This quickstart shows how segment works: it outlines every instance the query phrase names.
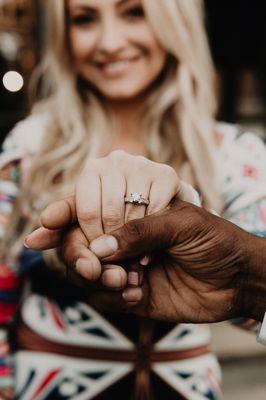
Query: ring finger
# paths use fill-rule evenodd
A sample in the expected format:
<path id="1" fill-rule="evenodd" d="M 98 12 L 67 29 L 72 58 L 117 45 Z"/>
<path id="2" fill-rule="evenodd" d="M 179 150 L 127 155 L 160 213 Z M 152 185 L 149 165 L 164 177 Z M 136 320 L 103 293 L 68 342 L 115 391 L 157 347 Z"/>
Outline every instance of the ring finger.
<path id="1" fill-rule="evenodd" d="M 148 200 L 150 192 L 151 184 L 151 180 L 144 176 L 140 181 L 139 176 L 133 175 L 135 176 L 130 177 L 127 183 L 126 196 L 127 199 L 131 199 L 136 202 L 142 198 Z M 146 212 L 147 205 L 141 204 L 136 204 L 127 202 L 125 206 L 125 223 L 131 220 L 136 219 L 142 218 L 145 216 Z"/>

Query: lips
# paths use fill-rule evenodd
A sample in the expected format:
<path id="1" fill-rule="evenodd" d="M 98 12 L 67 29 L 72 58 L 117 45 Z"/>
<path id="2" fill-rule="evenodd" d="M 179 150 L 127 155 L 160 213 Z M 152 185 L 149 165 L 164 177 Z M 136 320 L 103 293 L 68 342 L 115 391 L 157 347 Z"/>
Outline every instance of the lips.
<path id="1" fill-rule="evenodd" d="M 97 62 L 93 64 L 102 72 L 100 73 L 102 73 L 108 77 L 115 77 L 127 72 L 134 62 L 135 62 L 140 58 L 134 57 L 136 58 L 114 60 L 103 62 Z"/>

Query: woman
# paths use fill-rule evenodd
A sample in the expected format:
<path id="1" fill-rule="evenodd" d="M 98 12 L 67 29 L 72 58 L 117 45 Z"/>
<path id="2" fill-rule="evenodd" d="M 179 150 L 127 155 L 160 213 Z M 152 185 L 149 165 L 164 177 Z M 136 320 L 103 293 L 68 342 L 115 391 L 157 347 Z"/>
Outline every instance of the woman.
<path id="1" fill-rule="evenodd" d="M 3 291 L 10 293 L 18 287 L 17 273 L 26 275 L 27 286 L 15 332 L 16 399 L 92 399 L 108 399 L 117 396 L 129 397 L 132 392 L 136 371 L 135 399 L 150 398 L 149 377 L 155 398 L 215 399 L 220 397 L 220 374 L 216 359 L 209 350 L 209 332 L 205 326 L 177 325 L 140 320 L 128 315 L 101 314 L 87 304 L 88 289 L 82 290 L 68 283 L 46 267 L 59 265 L 53 254 L 45 255 L 27 250 L 15 261 L 21 251 L 22 238 L 38 224 L 39 211 L 50 202 L 72 193 L 79 173 L 85 165 L 85 171 L 91 168 L 91 158 L 106 156 L 103 162 L 110 176 L 123 167 L 118 177 L 125 177 L 124 170 L 135 164 L 134 173 L 130 175 L 132 190 L 139 190 L 135 185 L 144 180 L 139 167 L 140 158 L 112 152 L 119 149 L 170 165 L 176 169 L 181 177 L 199 189 L 206 204 L 220 210 L 222 201 L 230 202 L 231 189 L 223 183 L 221 194 L 214 186 L 218 158 L 227 156 L 215 148 L 214 121 L 215 105 L 211 83 L 212 69 L 200 14 L 200 3 L 192 0 L 144 1 L 134 0 L 70 0 L 47 2 L 49 40 L 40 75 L 45 83 L 41 101 L 37 102 L 30 117 L 18 125 L 5 143 L 1 161 L 4 197 L 2 213 L 11 212 L 7 202 L 12 202 L 17 194 L 19 180 L 21 188 L 10 225 L 4 237 L 2 251 L 6 263 L 2 265 L 2 270 L 9 279 L 3 280 Z M 122 223 L 121 193 L 131 196 L 115 181 L 120 194 L 120 201 L 111 199 L 120 210 L 118 220 L 107 218 L 102 225 L 99 209 L 107 210 L 107 205 L 100 204 L 99 193 L 105 190 L 103 199 L 116 192 L 100 179 L 98 189 L 87 193 L 86 188 L 79 188 L 79 199 L 92 198 L 97 193 L 97 213 L 93 230 L 107 230 Z M 94 216 L 88 202 L 80 201 L 81 223 L 86 230 L 87 215 Z M 161 208 L 166 203 L 157 192 L 153 194 L 140 192 L 154 204 L 159 197 Z M 177 190 L 178 184 L 176 178 L 171 181 L 172 188 L 168 193 L 168 203 Z M 252 199 L 256 211 L 266 204 L 257 202 L 259 194 Z M 128 206 L 126 218 L 132 218 L 136 208 Z M 96 163 L 96 174 L 102 178 L 102 164 Z M 13 311 L 12 305 L 2 322 L 7 322 Z M 3 396 L 7 396 L 9 382 L 6 377 L 2 385 L 7 387 Z M 3 357 L 3 364 L 8 375 L 8 359 Z M 139 217 L 145 213 L 145 207 L 138 207 Z M 226 143 L 233 134 L 224 133 Z M 226 166 L 232 165 L 231 152 Z M 156 361 L 150 366 L 151 353 Z M 154 179 L 156 169 L 151 168 Z"/>

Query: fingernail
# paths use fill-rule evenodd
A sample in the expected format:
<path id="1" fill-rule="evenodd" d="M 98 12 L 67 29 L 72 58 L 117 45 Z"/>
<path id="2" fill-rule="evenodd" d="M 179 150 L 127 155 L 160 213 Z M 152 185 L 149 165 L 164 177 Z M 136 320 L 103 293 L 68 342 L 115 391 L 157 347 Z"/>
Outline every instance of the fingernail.
<path id="1" fill-rule="evenodd" d="M 192 203 L 195 205 L 200 207 L 202 203 L 199 193 L 192 187 L 191 187 L 193 195 L 193 198 Z"/>
<path id="2" fill-rule="evenodd" d="M 84 258 L 81 258 L 77 260 L 75 264 L 75 268 L 78 273 L 82 275 L 84 275 L 84 272 L 88 266 L 88 260 Z"/>
<path id="3" fill-rule="evenodd" d="M 114 254 L 118 249 L 118 243 L 115 237 L 109 235 L 105 235 L 105 236 L 100 237 L 91 242 L 90 246 L 90 250 L 98 257 L 102 258 L 110 256 Z"/>
<path id="4" fill-rule="evenodd" d="M 95 278 L 95 274 L 93 272 L 93 266 L 90 259 L 85 258 L 81 258 L 77 260 L 75 264 L 75 268 L 78 273 L 85 278 L 91 281 L 93 281 L 97 278 Z"/>
<path id="5" fill-rule="evenodd" d="M 27 243 L 28 236 L 26 236 L 24 240 L 23 246 L 29 249 L 30 248 L 28 244 Z"/>
<path id="6" fill-rule="evenodd" d="M 143 266 L 147 266 L 148 265 L 150 261 L 150 257 L 146 255 L 146 256 L 143 257 L 139 262 L 139 264 Z"/>
<path id="7" fill-rule="evenodd" d="M 134 271 L 130 271 L 128 274 L 128 284 L 134 286 L 138 286 L 139 284 L 139 273 Z"/>
<path id="8" fill-rule="evenodd" d="M 124 290 L 122 294 L 123 299 L 127 302 L 137 302 L 141 300 L 143 296 L 142 290 L 139 288 L 128 288 Z"/>
<path id="9" fill-rule="evenodd" d="M 121 276 L 119 272 L 114 270 L 108 270 L 102 273 L 102 282 L 104 286 L 112 288 L 121 288 L 122 284 L 121 280 Z"/>

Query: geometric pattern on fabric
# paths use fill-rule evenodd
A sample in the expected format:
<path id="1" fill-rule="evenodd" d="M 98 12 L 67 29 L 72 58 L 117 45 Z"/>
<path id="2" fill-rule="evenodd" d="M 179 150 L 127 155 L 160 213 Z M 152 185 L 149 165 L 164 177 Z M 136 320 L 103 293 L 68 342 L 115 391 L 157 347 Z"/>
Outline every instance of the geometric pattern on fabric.
<path id="1" fill-rule="evenodd" d="M 36 400 L 42 399 L 49 400 L 90 399 L 96 389 L 100 391 L 119 380 L 123 376 L 134 370 L 136 364 L 126 361 L 121 362 L 111 361 L 99 361 L 95 359 L 87 359 L 30 351 L 19 351 L 15 358 L 15 366 L 17 373 L 16 389 L 19 400 Z M 130 350 L 136 351 L 135 345 L 93 309 L 88 305 L 78 302 L 74 302 L 70 305 L 62 306 L 40 295 L 32 294 L 24 301 L 22 308 L 22 318 L 24 323 L 39 335 L 55 343 L 74 346 L 107 349 Z M 151 368 L 158 375 L 180 393 L 190 393 L 189 400 L 215 400 L 220 398 L 220 390 L 215 389 L 214 380 L 219 389 L 220 371 L 215 358 L 202 355 L 193 357 L 191 365 L 185 360 L 172 363 L 157 361 L 152 363 Z M 209 343 L 209 328 L 205 325 L 181 324 L 155 344 L 154 350 L 160 353 L 160 351 L 190 350 Z M 199 381 L 204 378 L 208 397 L 199 394 Z M 62 390 L 65 394 L 68 388 L 73 388 L 73 393 L 75 385 L 75 397 L 62 397 Z M 75 365 L 84 365 L 83 373 L 77 372 Z M 213 371 L 213 380 L 204 371 Z M 188 380 L 186 375 L 181 375 L 185 372 L 194 375 Z M 196 372 L 192 367 L 197 364 Z M 165 376 L 172 377 L 168 381 Z M 175 368 L 180 366 L 180 372 Z"/>
<path id="2" fill-rule="evenodd" d="M 98 313 L 88 305 L 80 302 L 74 302 L 66 307 L 60 306 L 55 302 L 45 297 L 35 294 L 29 296 L 24 302 L 22 308 L 22 317 L 25 323 L 34 331 L 45 338 L 54 342 L 72 345 L 114 349 L 123 349 L 130 350 L 134 348 L 134 344 Z"/>
<path id="3" fill-rule="evenodd" d="M 221 383 L 221 374 L 219 365 L 216 359 L 212 354 L 209 354 L 188 360 L 166 362 L 164 363 L 156 363 L 153 367 L 153 371 L 172 387 L 174 388 L 188 400 L 222 400 Z"/>
<path id="4" fill-rule="evenodd" d="M 15 361 L 16 367 L 19 372 L 16 377 L 16 385 L 15 392 L 17 400 L 54 400 L 90 400 L 109 386 L 120 379 L 132 370 L 132 365 L 128 363 L 76 359 L 68 357 L 36 352 L 27 352 L 19 351 L 15 357 Z"/>
<path id="5" fill-rule="evenodd" d="M 9 352 L 10 351 L 6 332 L 4 329 L 0 329 L 0 399 L 12 399 L 13 397 L 14 376 L 13 375 L 13 366 L 11 358 Z"/>
<path id="6" fill-rule="evenodd" d="M 203 324 L 179 324 L 167 334 L 160 340 L 156 343 L 154 347 L 156 351 L 165 350 L 182 350 L 189 349 L 203 345 L 209 344 L 211 338 L 209 329 L 207 325 Z"/>

